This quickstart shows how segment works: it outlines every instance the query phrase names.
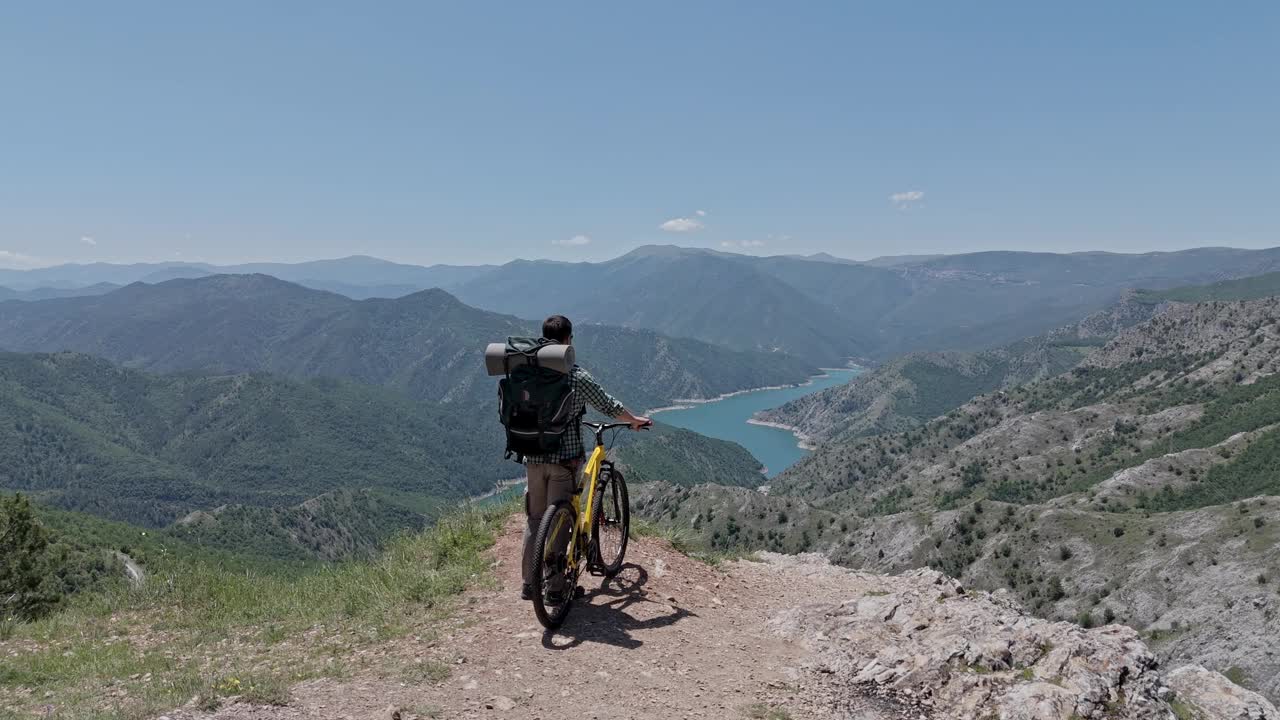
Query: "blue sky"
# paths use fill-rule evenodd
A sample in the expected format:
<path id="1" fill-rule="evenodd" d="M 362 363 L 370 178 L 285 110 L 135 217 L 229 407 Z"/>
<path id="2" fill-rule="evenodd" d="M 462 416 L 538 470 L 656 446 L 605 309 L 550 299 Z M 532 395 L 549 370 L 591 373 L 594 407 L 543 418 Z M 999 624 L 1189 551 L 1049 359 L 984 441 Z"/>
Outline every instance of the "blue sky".
<path id="1" fill-rule="evenodd" d="M 664 242 L 771 254 L 824 251 L 847 257 L 992 249 L 1143 251 L 1207 245 L 1280 246 L 1280 3 L 817 3 L 700 2 L 666 3 L 67 3 L 8 4 L 0 12 L 0 267 L 103 260 L 297 260 L 365 253 L 415 263 L 499 262 L 515 257 L 606 259 L 642 244 Z"/>

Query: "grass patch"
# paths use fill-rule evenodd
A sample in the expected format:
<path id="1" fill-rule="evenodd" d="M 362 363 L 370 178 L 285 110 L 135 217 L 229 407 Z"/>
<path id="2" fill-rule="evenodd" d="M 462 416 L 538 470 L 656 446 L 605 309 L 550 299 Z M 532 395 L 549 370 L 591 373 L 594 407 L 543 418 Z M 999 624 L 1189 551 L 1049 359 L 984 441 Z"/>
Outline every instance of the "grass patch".
<path id="1" fill-rule="evenodd" d="M 39 713 L 52 702 L 57 717 L 130 720 L 148 717 L 196 698 L 215 705 L 230 697 L 265 705 L 287 704 L 290 685 L 305 678 L 342 676 L 352 671 L 345 663 L 355 648 L 395 637 L 447 616 L 451 598 L 489 575 L 487 549 L 513 506 L 473 508 L 445 518 L 424 533 L 396 538 L 378 558 L 296 571 L 230 569 L 209 560 L 177 561 L 152 575 L 141 589 L 119 583 L 101 592 L 77 596 L 63 611 L 29 624 L 17 625 L 0 644 L 0 706 L 22 713 Z M 228 668 L 244 668 L 243 672 L 225 674 Z"/>
<path id="2" fill-rule="evenodd" d="M 717 567 L 724 563 L 751 557 L 756 551 L 748 549 L 709 549 L 696 532 L 685 528 L 656 523 L 652 521 L 632 517 L 631 530 L 631 537 L 654 537 L 667 541 L 674 550 L 693 559 L 703 562 L 713 567 Z"/>
<path id="3" fill-rule="evenodd" d="M 1168 701 L 1170 708 L 1173 713 L 1176 720 L 1199 720 L 1203 717 L 1200 713 L 1178 699 L 1174 698 Z"/>
<path id="4" fill-rule="evenodd" d="M 632 517 L 630 531 L 632 537 L 655 537 L 666 541 L 677 551 L 686 555 L 702 550 L 702 545 L 699 541 L 697 535 L 689 529 L 656 523 L 649 520 Z"/>
<path id="5" fill-rule="evenodd" d="M 1222 674 L 1233 683 L 1241 687 L 1248 688 L 1248 680 L 1246 672 L 1241 668 L 1237 666 L 1232 666 Z"/>

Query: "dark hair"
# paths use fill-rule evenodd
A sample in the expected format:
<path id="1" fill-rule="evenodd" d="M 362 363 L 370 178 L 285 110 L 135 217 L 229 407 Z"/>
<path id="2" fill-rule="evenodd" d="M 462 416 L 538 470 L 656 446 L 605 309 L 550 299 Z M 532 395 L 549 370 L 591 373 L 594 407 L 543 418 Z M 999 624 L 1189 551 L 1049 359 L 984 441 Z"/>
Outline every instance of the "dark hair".
<path id="1" fill-rule="evenodd" d="M 562 343 L 568 342 L 573 333 L 572 323 L 567 317 L 560 315 L 554 315 L 547 318 L 542 325 L 542 336 L 547 339 Z"/>

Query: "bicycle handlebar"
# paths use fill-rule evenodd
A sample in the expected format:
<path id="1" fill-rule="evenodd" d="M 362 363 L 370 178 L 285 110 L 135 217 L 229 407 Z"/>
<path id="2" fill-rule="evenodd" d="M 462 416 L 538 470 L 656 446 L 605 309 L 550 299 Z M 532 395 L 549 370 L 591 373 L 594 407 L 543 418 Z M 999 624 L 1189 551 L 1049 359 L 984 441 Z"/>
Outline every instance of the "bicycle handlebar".
<path id="1" fill-rule="evenodd" d="M 597 432 L 599 432 L 611 429 L 631 426 L 631 424 L 626 422 L 618 423 L 603 423 L 589 422 L 583 421 L 582 425 L 586 426 Z M 640 427 L 651 427 L 653 423 L 651 421 Z"/>

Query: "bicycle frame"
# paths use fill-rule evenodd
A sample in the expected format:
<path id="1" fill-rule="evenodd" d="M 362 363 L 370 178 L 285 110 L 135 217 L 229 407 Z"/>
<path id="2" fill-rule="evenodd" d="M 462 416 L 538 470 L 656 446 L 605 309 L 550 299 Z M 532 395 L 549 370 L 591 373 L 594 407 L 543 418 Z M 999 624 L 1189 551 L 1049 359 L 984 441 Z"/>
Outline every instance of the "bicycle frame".
<path id="1" fill-rule="evenodd" d="M 582 506 L 582 491 L 574 493 L 570 501 L 578 518 L 572 530 L 566 551 L 568 568 L 576 576 L 579 571 L 580 554 L 582 539 L 590 536 L 592 515 L 596 499 L 596 492 L 601 471 L 607 461 L 603 435 L 608 426 L 595 427 L 596 445 L 585 466 L 584 471 L 587 481 L 585 489 L 585 513 Z M 557 527 L 556 533 L 562 531 Z"/>
<path id="2" fill-rule="evenodd" d="M 591 519 L 596 499 L 596 492 L 600 473 L 605 461 L 606 453 L 603 444 L 597 444 L 586 464 L 584 472 L 587 479 L 585 498 L 585 512 L 581 507 L 581 493 L 574 495 L 571 500 L 575 512 L 579 513 L 577 522 L 570 539 L 570 546 L 574 550 L 570 551 L 569 561 L 570 567 L 576 572 L 579 559 L 578 554 L 580 538 L 590 537 L 591 525 Z"/>

